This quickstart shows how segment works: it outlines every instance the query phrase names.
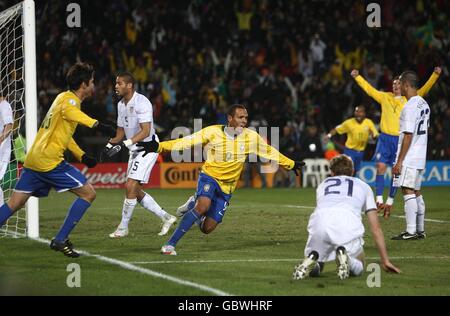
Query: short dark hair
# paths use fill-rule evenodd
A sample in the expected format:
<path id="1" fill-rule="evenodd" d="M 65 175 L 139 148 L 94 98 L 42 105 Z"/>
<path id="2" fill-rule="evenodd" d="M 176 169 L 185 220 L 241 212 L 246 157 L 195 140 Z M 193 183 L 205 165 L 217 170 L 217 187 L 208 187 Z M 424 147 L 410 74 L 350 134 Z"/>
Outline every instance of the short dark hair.
<path id="1" fill-rule="evenodd" d="M 247 110 L 247 109 L 244 105 L 240 104 L 234 104 L 230 106 L 227 110 L 227 114 L 228 116 L 232 116 L 233 117 L 235 115 L 236 109 L 240 109 Z"/>
<path id="2" fill-rule="evenodd" d="M 415 89 L 419 88 L 418 87 L 418 83 L 419 79 L 418 80 L 418 75 L 413 71 L 407 70 L 409 71 L 405 71 L 401 74 L 400 79 L 401 82 L 408 82 L 411 87 Z"/>
<path id="3" fill-rule="evenodd" d="M 117 74 L 117 77 L 119 77 L 123 78 L 126 83 L 131 83 L 133 88 L 134 88 L 135 83 L 135 79 L 132 73 L 131 73 L 127 71 L 122 71 Z"/>
<path id="4" fill-rule="evenodd" d="M 353 163 L 352 159 L 349 156 L 342 154 L 333 158 L 330 162 L 330 170 L 337 176 L 341 175 L 352 176 L 354 171 Z"/>
<path id="5" fill-rule="evenodd" d="M 94 77 L 94 71 L 93 67 L 89 64 L 80 62 L 81 63 L 77 63 L 70 67 L 66 76 L 66 81 L 68 85 L 70 90 L 78 90 L 83 82 L 87 85 L 89 85 L 89 81 Z"/>
<path id="6" fill-rule="evenodd" d="M 366 112 L 366 110 L 367 110 L 365 105 L 363 104 L 359 104 L 361 105 L 358 105 L 354 108 L 356 109 L 357 108 L 365 110 L 363 111 Z"/>

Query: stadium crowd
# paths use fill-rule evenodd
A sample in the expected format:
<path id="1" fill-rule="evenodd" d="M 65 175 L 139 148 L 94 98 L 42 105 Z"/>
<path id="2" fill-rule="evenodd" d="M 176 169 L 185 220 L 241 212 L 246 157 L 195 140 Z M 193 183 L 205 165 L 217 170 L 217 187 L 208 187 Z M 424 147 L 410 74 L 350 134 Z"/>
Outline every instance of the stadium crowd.
<path id="1" fill-rule="evenodd" d="M 96 68 L 96 97 L 86 104 L 86 112 L 95 117 L 107 117 L 113 122 L 116 116 L 114 88 L 115 72 L 125 69 L 131 71 L 137 79 L 137 90 L 149 97 L 153 104 L 155 123 L 161 139 L 168 139 L 173 128 L 177 126 L 193 127 L 193 118 L 203 118 L 202 126 L 226 122 L 225 108 L 234 103 L 244 103 L 249 108 L 250 126 L 280 126 L 280 150 L 292 159 L 324 157 L 326 150 L 333 150 L 332 144 L 324 144 L 321 136 L 351 115 L 357 104 L 367 105 L 369 117 L 379 123 L 380 107 L 358 87 L 349 73 L 355 68 L 377 89 L 391 92 L 392 78 L 408 68 L 417 71 L 423 85 L 437 65 L 443 68 L 442 76 L 426 98 L 432 109 L 428 159 L 450 159 L 450 76 L 450 3 L 444 0 L 430 1 L 385 0 L 381 4 L 382 11 L 381 28 L 369 28 L 366 24 L 366 4 L 362 1 L 291 1 L 245 0 L 225 1 L 219 0 L 167 1 L 113 0 L 108 2 L 79 0 L 82 16 L 80 29 L 66 26 L 66 3 L 62 1 L 37 1 L 37 64 L 40 119 L 45 114 L 56 94 L 65 88 L 64 76 L 69 66 L 77 60 L 91 62 Z M 97 151 L 102 148 L 92 131 L 81 129 L 77 136 L 82 147 Z M 373 143 L 366 152 L 366 159 L 370 159 L 374 148 Z M 340 150 L 344 139 L 337 137 L 336 147 Z"/>

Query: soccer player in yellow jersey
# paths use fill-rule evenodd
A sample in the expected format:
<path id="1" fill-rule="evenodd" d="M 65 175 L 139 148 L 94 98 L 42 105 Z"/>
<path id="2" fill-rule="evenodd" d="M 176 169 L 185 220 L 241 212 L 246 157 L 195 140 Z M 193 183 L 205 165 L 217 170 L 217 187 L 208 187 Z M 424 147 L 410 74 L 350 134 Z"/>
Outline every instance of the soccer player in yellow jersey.
<path id="1" fill-rule="evenodd" d="M 381 106 L 381 117 L 380 128 L 381 132 L 378 140 L 374 158 L 376 162 L 377 173 L 376 180 L 376 202 L 378 207 L 383 208 L 389 212 L 392 206 L 397 188 L 392 186 L 392 180 L 388 199 L 385 205 L 383 200 L 384 184 L 384 175 L 388 165 L 393 166 L 397 150 L 399 134 L 400 114 L 407 101 L 405 97 L 401 95 L 399 76 L 393 79 L 393 92 L 388 92 L 378 91 L 373 87 L 360 75 L 358 70 L 354 69 L 351 74 L 359 86 Z M 441 72 L 441 68 L 435 67 L 434 72 L 422 88 L 418 90 L 418 95 L 422 96 L 426 95 L 437 80 Z"/>
<path id="2" fill-rule="evenodd" d="M 89 167 L 94 167 L 97 163 L 95 159 L 86 155 L 73 139 L 73 135 L 78 124 L 93 128 L 97 128 L 112 137 L 115 133 L 115 129 L 111 126 L 101 123 L 85 114 L 80 109 L 81 102 L 92 95 L 94 90 L 94 71 L 91 65 L 83 63 L 77 63 L 69 69 L 66 79 L 70 90 L 59 94 L 54 101 L 40 127 L 33 144 L 26 157 L 22 173 L 10 198 L 0 209 L 0 226 L 4 224 L 11 215 L 23 206 L 30 196 L 43 197 L 47 196 L 52 187 L 58 192 L 70 191 L 78 196 L 70 208 L 66 218 L 60 230 L 50 245 L 51 249 L 62 252 L 69 257 L 79 257 L 78 253 L 73 250 L 73 246 L 68 237 L 87 209 L 95 199 L 96 194 L 93 188 L 80 171 L 65 161 L 63 156 L 65 149 L 71 151 L 75 157 Z"/>
<path id="3" fill-rule="evenodd" d="M 280 153 L 273 147 L 267 144 L 259 134 L 252 130 L 246 128 L 248 118 L 248 114 L 244 105 L 237 104 L 230 107 L 227 113 L 228 125 L 215 125 L 207 127 L 189 136 L 179 139 L 159 143 L 155 140 L 148 142 L 141 142 L 137 144 L 141 148 L 137 151 L 154 152 L 187 150 L 197 144 L 204 144 L 207 149 L 207 157 L 199 177 L 195 201 L 189 209 L 187 209 L 179 225 L 170 238 L 167 244 L 162 247 L 161 254 L 176 255 L 175 247 L 177 243 L 195 222 L 199 222 L 201 231 L 206 234 L 212 232 L 222 220 L 229 202 L 238 182 L 247 155 L 253 153 L 277 163 L 284 168 L 297 172 L 305 163 L 291 160 Z"/>
<path id="4" fill-rule="evenodd" d="M 347 134 L 347 139 L 345 145 L 344 154 L 350 157 L 353 160 L 355 176 L 360 169 L 364 154 L 364 151 L 367 145 L 370 136 L 375 139 L 379 134 L 372 120 L 366 118 L 366 110 L 364 105 L 360 105 L 355 108 L 354 117 L 346 120 L 328 133 L 325 138 L 326 141 L 336 134 Z"/>

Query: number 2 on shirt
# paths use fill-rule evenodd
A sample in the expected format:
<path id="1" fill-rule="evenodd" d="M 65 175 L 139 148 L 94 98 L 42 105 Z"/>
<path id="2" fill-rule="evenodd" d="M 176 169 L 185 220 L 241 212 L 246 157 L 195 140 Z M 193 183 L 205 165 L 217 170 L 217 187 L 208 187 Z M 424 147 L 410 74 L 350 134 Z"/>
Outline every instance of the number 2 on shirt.
<path id="1" fill-rule="evenodd" d="M 331 178 L 326 180 L 325 179 L 325 183 L 332 182 L 334 182 L 326 187 L 325 188 L 324 195 L 333 194 L 341 194 L 341 191 L 330 191 L 331 188 L 336 187 L 336 189 L 340 188 L 342 182 L 340 179 L 336 178 Z M 353 180 L 348 178 L 344 180 L 346 181 L 344 182 L 348 182 L 347 196 L 351 197 L 353 192 Z"/>

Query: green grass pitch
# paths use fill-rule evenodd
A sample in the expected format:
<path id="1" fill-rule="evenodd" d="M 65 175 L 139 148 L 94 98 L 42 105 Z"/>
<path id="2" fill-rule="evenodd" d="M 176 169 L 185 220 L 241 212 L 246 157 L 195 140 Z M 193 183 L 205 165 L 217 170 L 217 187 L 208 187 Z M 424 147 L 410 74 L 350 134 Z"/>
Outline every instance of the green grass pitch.
<path id="1" fill-rule="evenodd" d="M 48 244 L 23 238 L 0 238 L 0 294 L 21 295 L 151 295 L 168 296 L 229 294 L 266 296 L 303 295 L 450 295 L 450 201 L 448 188 L 433 187 L 423 189 L 427 207 L 426 218 L 432 220 L 426 222 L 427 239 L 412 241 L 392 241 L 389 237 L 402 231 L 405 225 L 403 214 L 403 203 L 398 193 L 393 215 L 389 220 L 380 219 L 392 261 L 402 269 L 402 274 L 394 275 L 381 272 L 381 287 L 368 287 L 366 281 L 370 271 L 359 277 L 340 281 L 335 274 L 335 263 L 327 263 L 322 277 L 296 281 L 291 280 L 293 268 L 303 256 L 303 251 L 307 237 L 306 226 L 315 202 L 315 193 L 313 189 L 271 189 L 263 190 L 241 189 L 235 192 L 223 223 L 209 235 L 203 235 L 195 225 L 177 245 L 178 256 L 163 256 L 158 252 L 169 236 L 157 237 L 160 227 L 159 219 L 138 206 L 130 224 L 130 234 L 127 238 L 111 240 L 108 236 L 120 221 L 124 190 L 98 190 L 97 199 L 71 235 L 75 248 L 88 253 L 77 259 L 68 258 L 49 249 Z M 54 194 L 40 201 L 40 237 L 48 241 L 56 234 L 74 197 L 70 193 Z M 173 214 L 177 206 L 183 203 L 194 190 L 152 190 L 148 191 L 166 210 Z M 69 263 L 79 263 L 81 271 L 81 288 L 69 288 L 65 281 L 70 273 L 66 269 Z M 365 247 L 367 263 L 378 262 L 378 255 L 371 237 L 366 226 Z"/>

